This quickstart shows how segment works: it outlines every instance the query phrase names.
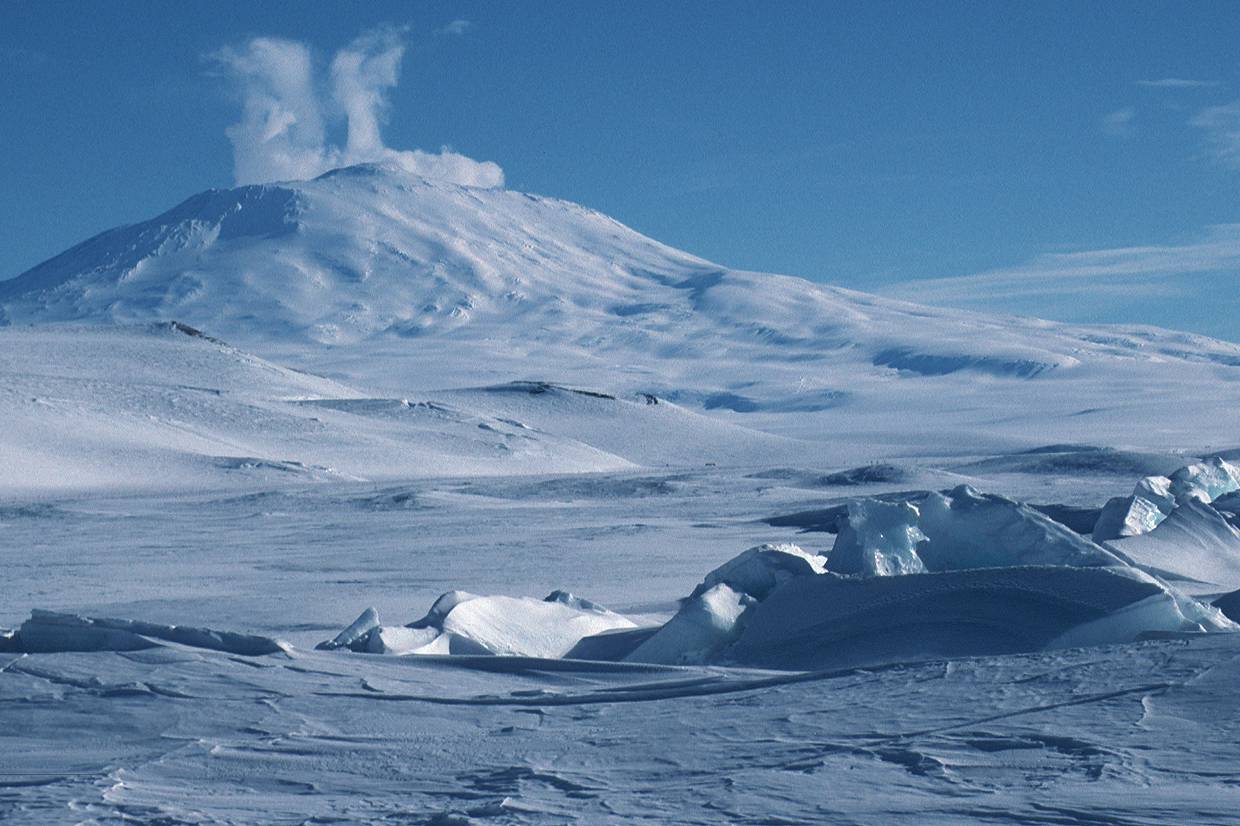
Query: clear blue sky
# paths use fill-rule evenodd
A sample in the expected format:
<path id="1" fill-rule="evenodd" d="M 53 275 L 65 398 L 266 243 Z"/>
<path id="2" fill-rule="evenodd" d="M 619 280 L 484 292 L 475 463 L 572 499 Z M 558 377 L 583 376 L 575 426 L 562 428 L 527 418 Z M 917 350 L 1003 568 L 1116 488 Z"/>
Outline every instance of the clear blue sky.
<path id="1" fill-rule="evenodd" d="M 1143 321 L 1240 339 L 1240 8 L 1238 3 L 793 2 L 279 3 L 59 2 L 6 0 L 0 11 L 0 278 L 18 273 L 97 231 L 152 216 L 202 188 L 232 185 L 233 157 L 224 129 L 239 118 L 239 102 L 207 55 L 261 34 L 306 42 L 323 65 L 358 33 L 380 24 L 409 24 L 408 48 L 383 137 L 391 147 L 436 149 L 443 145 L 502 166 L 509 186 L 580 201 L 663 241 L 734 267 L 774 271 L 921 300 L 1087 321 Z"/>

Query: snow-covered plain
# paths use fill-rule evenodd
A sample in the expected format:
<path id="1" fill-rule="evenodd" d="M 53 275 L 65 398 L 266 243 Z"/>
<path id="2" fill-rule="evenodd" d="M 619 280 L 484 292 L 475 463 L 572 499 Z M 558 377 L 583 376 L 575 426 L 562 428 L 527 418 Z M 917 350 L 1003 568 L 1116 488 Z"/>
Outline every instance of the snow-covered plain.
<path id="1" fill-rule="evenodd" d="M 0 638 L 0 819 L 6 822 L 847 823 L 1240 823 L 1239 634 L 1227 615 L 1240 588 L 1240 346 L 1146 327 L 1084 327 L 927 308 L 778 276 L 733 271 L 658 244 L 593 211 L 554 199 L 426 181 L 389 167 L 363 165 L 308 181 L 203 193 L 148 223 L 112 230 L 0 286 L 0 552 L 6 575 Z"/>

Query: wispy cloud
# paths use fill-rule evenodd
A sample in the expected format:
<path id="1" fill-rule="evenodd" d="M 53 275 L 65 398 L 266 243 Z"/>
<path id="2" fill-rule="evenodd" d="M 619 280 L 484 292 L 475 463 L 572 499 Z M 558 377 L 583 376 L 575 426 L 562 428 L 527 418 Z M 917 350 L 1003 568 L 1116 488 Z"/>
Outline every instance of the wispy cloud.
<path id="1" fill-rule="evenodd" d="M 1181 279 L 1211 273 L 1240 272 L 1240 223 L 1210 226 L 1198 240 L 1185 244 L 1138 246 L 1040 255 L 1021 265 L 995 269 L 971 275 L 911 281 L 883 290 L 887 293 L 902 293 L 927 303 L 967 306 L 1007 306 L 1015 311 L 1031 299 L 1078 297 L 1102 299 L 1139 294 L 1173 294 L 1179 291 Z"/>
<path id="2" fill-rule="evenodd" d="M 1190 124 L 1204 131 L 1208 149 L 1215 158 L 1225 165 L 1234 169 L 1240 169 L 1240 101 L 1228 104 L 1209 107 L 1202 110 L 1190 120 Z"/>
<path id="3" fill-rule="evenodd" d="M 379 161 L 394 163 L 416 174 L 472 186 L 494 187 L 503 185 L 503 171 L 493 162 L 480 162 L 443 148 L 439 153 L 388 148 L 380 134 L 389 106 L 388 93 L 399 81 L 400 66 L 405 50 L 405 28 L 385 27 L 363 34 L 334 55 L 326 85 L 317 84 L 314 58 L 307 44 L 279 38 L 258 36 L 239 48 L 224 48 L 212 55 L 237 86 L 242 104 L 241 119 L 226 130 L 234 149 L 234 176 L 239 184 L 310 178 L 336 167 Z M 344 146 L 329 144 L 326 135 L 327 124 L 343 121 L 348 132 Z"/>
<path id="4" fill-rule="evenodd" d="M 1126 137 L 1134 133 L 1134 122 L 1136 118 L 1136 111 L 1132 106 L 1107 113 L 1102 119 L 1102 127 L 1105 132 L 1113 136 Z"/>
<path id="5" fill-rule="evenodd" d="M 474 27 L 472 22 L 464 19 L 456 19 L 443 26 L 440 30 L 441 34 L 452 35 L 462 35 Z"/>
<path id="6" fill-rule="evenodd" d="M 1218 81 L 1210 81 L 1169 77 L 1167 78 L 1137 80 L 1136 85 L 1149 88 L 1174 89 L 1207 88 L 1216 87 L 1220 85 Z"/>

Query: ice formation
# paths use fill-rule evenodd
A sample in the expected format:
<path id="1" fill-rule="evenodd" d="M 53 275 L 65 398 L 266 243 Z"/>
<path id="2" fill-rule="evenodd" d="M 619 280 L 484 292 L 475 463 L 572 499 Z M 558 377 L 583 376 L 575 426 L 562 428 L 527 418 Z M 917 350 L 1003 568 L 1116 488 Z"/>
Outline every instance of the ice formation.
<path id="1" fill-rule="evenodd" d="M 849 503 L 847 523 L 842 526 L 826 565 L 833 573 L 877 576 L 1022 565 L 1106 566 L 1123 564 L 1113 554 L 1027 505 L 999 496 L 981 493 L 964 484 L 947 493 L 925 492 L 903 501 L 861 500 Z"/>
<path id="2" fill-rule="evenodd" d="M 406 627 L 384 627 L 369 610 L 327 646 L 377 653 L 491 654 L 676 665 L 727 664 L 783 669 L 819 669 L 942 656 L 967 656 L 1135 641 L 1151 634 L 1190 634 L 1237 629 L 1221 610 L 1189 596 L 1023 504 L 961 486 L 947 494 L 922 491 L 902 501 L 871 499 L 850 503 L 847 522 L 829 556 L 815 555 L 789 543 L 754 546 L 710 572 L 663 625 L 644 627 L 588 601 L 557 591 L 542 601 L 451 592 L 440 598 L 425 618 Z"/>
<path id="3" fill-rule="evenodd" d="M 1135 564 L 1191 594 L 1206 596 L 1240 588 L 1240 531 L 1228 518 L 1228 514 L 1200 500 L 1190 499 L 1176 507 L 1153 530 L 1136 535 L 1109 540 L 1106 544 Z"/>
<path id="4" fill-rule="evenodd" d="M 1209 504 L 1219 497 L 1240 489 L 1240 469 L 1219 457 L 1214 457 L 1183 467 L 1168 476 L 1151 476 L 1140 480 L 1131 496 L 1115 498 L 1107 502 L 1094 529 L 1094 541 L 1102 541 L 1146 534 L 1158 527 L 1175 509 L 1192 501 Z"/>
<path id="5" fill-rule="evenodd" d="M 1152 532 L 1118 542 L 1124 553 L 1112 553 L 1022 503 L 962 486 L 947 493 L 924 492 L 852 502 L 831 554 L 819 555 L 786 543 L 754 546 L 709 572 L 664 624 L 649 626 L 561 590 L 541 599 L 451 591 L 438 598 L 423 618 L 405 625 L 384 625 L 372 607 L 319 649 L 394 655 L 466 655 L 678 665 L 719 664 L 792 670 L 840 668 L 937 657 L 972 656 L 1135 641 L 1151 636 L 1237 630 L 1227 615 L 1232 597 L 1211 605 L 1194 597 L 1234 589 L 1240 580 L 1239 530 L 1203 500 L 1227 484 L 1195 473 L 1179 476 L 1186 499 Z M 174 645 L 252 656 L 291 650 L 275 639 L 200 628 L 35 611 L 18 630 L 0 634 L 0 650 L 11 652 L 126 651 Z M 1183 554 L 1184 547 L 1204 547 L 1205 536 L 1218 544 L 1213 553 Z"/>

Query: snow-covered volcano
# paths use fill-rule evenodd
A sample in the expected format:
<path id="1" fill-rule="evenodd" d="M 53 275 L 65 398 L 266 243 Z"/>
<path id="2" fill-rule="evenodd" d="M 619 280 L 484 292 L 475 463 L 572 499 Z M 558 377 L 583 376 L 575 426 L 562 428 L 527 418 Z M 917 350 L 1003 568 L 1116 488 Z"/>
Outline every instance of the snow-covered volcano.
<path id="1" fill-rule="evenodd" d="M 400 398 L 430 390 L 474 388 L 517 380 L 548 381 L 624 395 L 647 393 L 766 431 L 846 445 L 839 461 L 862 461 L 895 451 L 1033 446 L 1061 441 L 1152 447 L 1230 447 L 1236 438 L 1227 413 L 1240 404 L 1240 345 L 1146 327 L 1081 327 L 1017 317 L 993 317 L 890 300 L 790 277 L 732 270 L 666 246 L 590 209 L 552 198 L 430 181 L 391 166 L 365 165 L 336 170 L 313 180 L 208 191 L 145 223 L 110 230 L 0 285 L 0 323 L 16 326 L 57 322 L 107 326 L 177 320 L 284 364 L 340 379 L 372 396 Z"/>
<path id="2" fill-rule="evenodd" d="M 1240 348 L 1202 338 L 1140 329 L 1109 333 L 1035 321 L 926 308 L 782 276 L 735 271 L 661 244 L 597 212 L 566 201 L 505 190 L 476 189 L 420 178 L 393 166 L 371 164 L 335 170 L 313 180 L 202 192 L 152 220 L 107 231 L 7 282 L 0 282 L 0 319 L 13 324 L 54 321 L 129 323 L 175 319 L 242 342 L 291 338 L 338 345 L 379 337 L 530 338 L 600 350 L 619 349 L 660 358 L 750 351 L 785 361 L 860 349 L 876 364 L 923 374 L 944 374 L 963 369 L 1024 378 L 1071 367 L 1099 353 L 1130 351 L 1240 364 Z"/>
<path id="3" fill-rule="evenodd" d="M 465 326 L 495 323 L 533 328 L 571 319 L 583 330 L 607 318 L 621 318 L 657 309 L 635 303 L 653 290 L 668 301 L 696 275 L 704 288 L 719 268 L 641 236 L 601 214 L 570 203 L 508 191 L 471 188 L 419 178 L 396 167 L 365 165 L 337 170 L 310 181 L 207 191 L 147 222 L 108 231 L 0 286 L 6 318 L 12 322 L 62 320 L 123 323 L 175 318 L 237 339 L 298 337 L 325 343 L 349 342 L 380 334 L 410 336 L 447 333 Z"/>

